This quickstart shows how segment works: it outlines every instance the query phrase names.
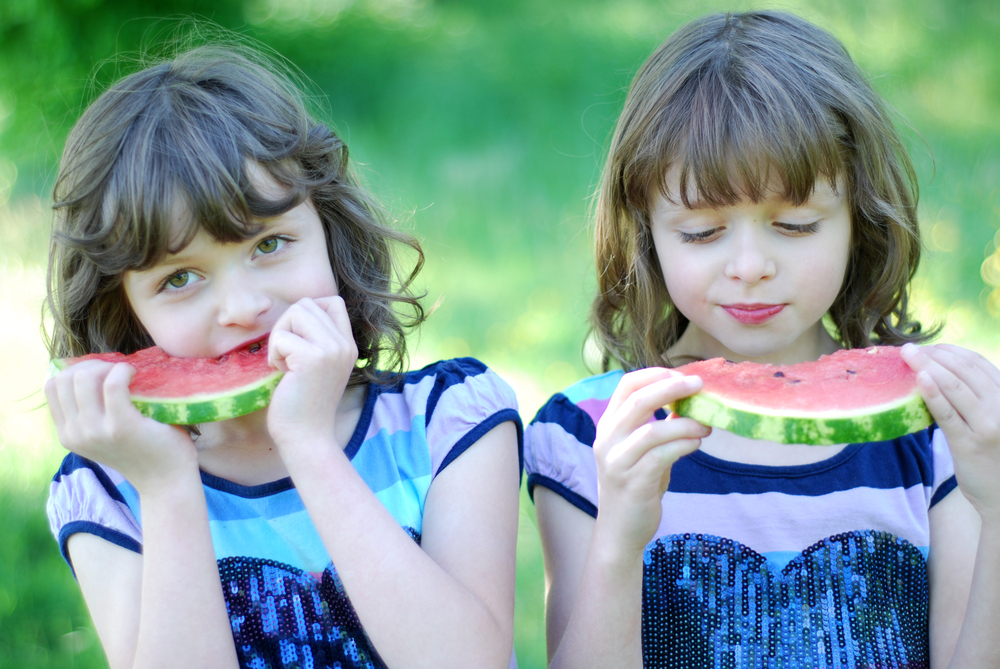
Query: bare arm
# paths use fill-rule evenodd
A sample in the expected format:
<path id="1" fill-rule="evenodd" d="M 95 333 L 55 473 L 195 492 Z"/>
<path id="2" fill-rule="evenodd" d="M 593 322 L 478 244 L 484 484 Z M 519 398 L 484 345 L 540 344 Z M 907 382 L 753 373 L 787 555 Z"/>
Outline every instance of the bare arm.
<path id="1" fill-rule="evenodd" d="M 189 666 L 236 667 L 237 663 L 209 531 L 206 504 L 193 443 L 185 431 L 144 418 L 132 405 L 127 391 L 132 372 L 128 366 L 94 362 L 72 366 L 46 383 L 46 395 L 61 443 L 72 451 L 118 470 L 137 488 L 143 503 L 144 554 L 140 556 L 92 535 L 74 535 L 67 546 L 86 601 L 112 668 Z"/>
<path id="2" fill-rule="evenodd" d="M 417 545 L 400 527 L 339 450 L 327 449 L 310 462 L 292 470 L 292 476 L 325 544 L 361 622 L 381 657 L 390 667 L 506 667 L 510 661 L 512 644 L 514 572 L 518 498 L 516 432 L 509 421 L 491 430 L 436 478 L 426 499 L 421 546 Z"/>
<path id="3" fill-rule="evenodd" d="M 648 369 L 623 376 L 598 427 L 593 450 L 597 465 L 600 504 L 596 521 L 553 492 L 536 486 L 536 505 L 546 562 L 546 599 L 548 651 L 552 668 L 620 667 L 638 669 L 643 665 L 641 648 L 643 553 L 660 522 L 662 497 L 668 485 L 671 467 L 678 458 L 697 448 L 708 429 L 691 420 L 675 418 L 649 423 L 656 409 L 699 389 L 701 383 L 667 370 Z"/>
<path id="4" fill-rule="evenodd" d="M 518 459 L 515 427 L 509 422 L 495 426 L 435 478 L 425 499 L 421 547 L 410 539 L 352 466 L 337 442 L 335 420 L 328 407 L 338 406 L 358 355 L 343 299 L 335 297 L 301 301 L 287 310 L 272 329 L 269 352 L 275 365 L 286 373 L 275 392 L 268 413 L 268 429 L 331 558 L 361 622 L 381 657 L 394 669 L 409 667 L 507 667 L 512 647 L 514 568 L 518 502 Z"/>
<path id="5" fill-rule="evenodd" d="M 924 400 L 946 438 L 953 457 L 959 490 L 951 493 L 931 510 L 931 551 L 930 555 L 931 599 L 930 640 L 933 666 L 957 669 L 994 669 L 1000 665 L 1000 645 L 996 641 L 996 631 L 1000 626 L 1000 486 L 996 485 L 1000 477 L 1000 370 L 979 355 L 956 346 L 941 345 L 918 348 L 908 345 L 903 348 L 904 359 L 917 373 L 917 380 Z"/>
<path id="6" fill-rule="evenodd" d="M 550 667 L 568 667 L 609 666 L 638 669 L 642 667 L 641 644 L 642 560 L 621 561 L 601 550 L 602 543 L 595 529 L 595 520 L 547 488 L 535 487 L 536 511 L 544 549 L 546 576 L 546 631 Z"/>
<path id="7" fill-rule="evenodd" d="M 140 555 L 91 534 L 77 534 L 70 538 L 68 548 L 80 586 L 111 667 L 115 669 L 131 667 L 173 667 L 186 666 L 237 667 L 237 660 L 204 508 L 204 495 L 198 478 L 196 495 L 185 498 L 180 490 L 174 490 L 163 501 L 155 501 L 148 496 L 143 498 L 144 554 Z"/>

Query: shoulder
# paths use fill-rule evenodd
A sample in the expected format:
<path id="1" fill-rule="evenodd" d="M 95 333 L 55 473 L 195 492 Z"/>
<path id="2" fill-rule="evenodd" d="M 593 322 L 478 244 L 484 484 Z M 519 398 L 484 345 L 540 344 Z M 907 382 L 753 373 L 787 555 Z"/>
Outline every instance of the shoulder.
<path id="1" fill-rule="evenodd" d="M 501 423 L 512 421 L 517 429 L 519 454 L 521 441 L 522 423 L 518 413 L 516 396 L 511 386 L 485 364 L 473 358 L 458 358 L 435 362 L 403 375 L 392 385 L 378 388 L 369 435 L 384 429 L 405 429 L 412 435 L 411 448 L 425 440 L 430 453 L 435 475 L 480 438 Z"/>
<path id="2" fill-rule="evenodd" d="M 592 446 L 594 437 L 593 433 L 624 373 L 620 369 L 587 378 L 577 382 L 551 397 L 537 412 L 528 429 L 529 433 L 540 434 L 553 429 L 549 426 L 557 426 L 573 435 L 582 443 Z"/>
<path id="3" fill-rule="evenodd" d="M 142 533 L 137 517 L 138 497 L 131 485 L 118 472 L 70 452 L 64 459 L 60 468 L 53 477 L 46 508 L 51 531 L 57 540 L 64 558 L 69 562 L 67 543 L 71 536 L 80 532 L 93 534 L 134 552 L 141 552 Z"/>
<path id="4" fill-rule="evenodd" d="M 544 404 L 526 429 L 524 452 L 524 467 L 528 475 L 528 491 L 532 494 L 535 487 L 540 485 L 557 493 L 574 505 L 592 516 L 596 514 L 597 492 L 596 465 L 592 449 L 596 434 L 596 426 L 607 407 L 611 397 L 624 375 L 623 371 L 614 371 L 584 379 L 555 394 Z"/>
<path id="5" fill-rule="evenodd" d="M 446 393 L 450 396 L 468 398 L 470 402 L 496 406 L 502 406 L 516 410 L 517 402 L 513 389 L 498 375 L 476 358 L 465 357 L 438 361 L 419 369 L 405 373 L 392 386 L 380 388 L 380 395 L 400 394 L 407 397 L 408 402 L 419 404 L 423 402 L 429 420 L 437 408 L 437 404 Z"/>

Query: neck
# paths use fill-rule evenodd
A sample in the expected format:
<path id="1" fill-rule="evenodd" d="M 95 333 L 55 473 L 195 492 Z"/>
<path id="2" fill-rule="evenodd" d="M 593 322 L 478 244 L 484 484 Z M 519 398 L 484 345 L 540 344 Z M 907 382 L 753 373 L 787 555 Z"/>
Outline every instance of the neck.
<path id="1" fill-rule="evenodd" d="M 289 475 L 267 426 L 267 408 L 247 415 L 224 421 L 200 425 L 201 435 L 196 441 L 200 468 L 205 472 L 242 485 L 257 485 L 281 479 Z M 345 448 L 352 438 L 365 402 L 366 386 L 356 386 L 347 389 L 336 409 L 336 438 L 341 448 Z"/>

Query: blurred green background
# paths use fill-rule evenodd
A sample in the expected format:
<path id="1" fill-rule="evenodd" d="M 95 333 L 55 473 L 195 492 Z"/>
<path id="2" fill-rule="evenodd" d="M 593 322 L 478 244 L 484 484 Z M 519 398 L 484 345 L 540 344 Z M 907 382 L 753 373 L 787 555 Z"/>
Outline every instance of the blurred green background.
<path id="1" fill-rule="evenodd" d="M 0 396 L 0 667 L 103 667 L 105 662 L 82 601 L 48 531 L 43 509 L 48 483 L 62 456 L 38 393 L 48 365 L 39 335 L 51 187 L 64 137 L 94 90 L 117 72 L 106 60 L 121 52 L 134 52 L 176 24 L 161 19 L 200 16 L 260 40 L 288 58 L 312 79 L 366 179 L 399 221 L 422 239 L 428 260 L 420 285 L 441 305 L 415 341 L 414 366 L 441 357 L 473 354 L 494 367 L 517 388 L 526 422 L 548 395 L 588 373 L 584 360 L 585 317 L 593 283 L 587 213 L 603 149 L 631 77 L 649 52 L 678 25 L 702 12 L 768 6 L 795 11 L 836 33 L 911 127 L 905 131 L 922 181 L 921 217 L 928 254 L 915 286 L 919 312 L 926 320 L 946 322 L 945 339 L 969 346 L 1000 362 L 1000 45 L 1000 12 L 994 0 L 791 0 L 781 3 L 623 0 L 609 3 L 580 0 L 158 0 L 141 3 L 107 0 L 3 0 L 0 7 L 0 289 L 4 304 Z M 522 496 L 515 645 L 522 668 L 544 667 L 541 555 L 530 502 Z"/>

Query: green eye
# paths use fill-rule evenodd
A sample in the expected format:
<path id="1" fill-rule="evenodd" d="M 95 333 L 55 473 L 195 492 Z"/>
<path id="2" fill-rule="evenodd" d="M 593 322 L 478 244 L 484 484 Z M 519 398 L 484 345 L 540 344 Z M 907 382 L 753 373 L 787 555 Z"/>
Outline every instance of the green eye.
<path id="1" fill-rule="evenodd" d="M 167 284 L 171 287 L 176 288 L 182 288 L 189 284 L 192 280 L 192 273 L 188 271 L 183 271 L 174 275 L 167 280 Z"/>
<path id="2" fill-rule="evenodd" d="M 275 251 L 278 247 L 278 238 L 269 238 L 262 241 L 257 245 L 257 249 L 263 253 L 267 254 Z"/>

